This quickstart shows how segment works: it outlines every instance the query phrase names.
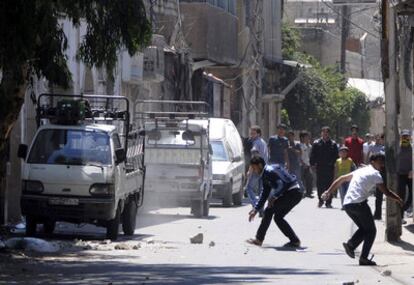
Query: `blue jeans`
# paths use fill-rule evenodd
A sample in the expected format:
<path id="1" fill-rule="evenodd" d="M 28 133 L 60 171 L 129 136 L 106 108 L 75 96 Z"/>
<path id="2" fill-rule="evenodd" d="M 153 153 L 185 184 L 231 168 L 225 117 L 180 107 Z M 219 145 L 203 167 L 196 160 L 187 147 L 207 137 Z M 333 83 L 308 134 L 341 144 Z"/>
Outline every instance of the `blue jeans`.
<path id="1" fill-rule="evenodd" d="M 246 185 L 245 190 L 251 203 L 253 207 L 255 207 L 258 201 L 258 199 L 257 195 L 260 195 L 260 193 L 255 193 L 258 192 L 254 190 L 259 189 L 258 191 L 261 191 L 259 184 L 259 182 L 260 176 L 256 174 L 250 174 L 247 181 Z"/>

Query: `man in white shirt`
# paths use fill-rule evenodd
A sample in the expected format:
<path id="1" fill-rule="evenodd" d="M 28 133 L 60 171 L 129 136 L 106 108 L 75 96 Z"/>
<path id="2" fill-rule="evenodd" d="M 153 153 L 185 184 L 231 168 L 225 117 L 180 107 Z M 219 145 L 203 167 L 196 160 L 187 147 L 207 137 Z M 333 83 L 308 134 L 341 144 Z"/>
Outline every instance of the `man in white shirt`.
<path id="1" fill-rule="evenodd" d="M 368 133 L 365 136 L 365 141 L 363 145 L 363 155 L 364 163 L 368 163 L 369 161 L 368 153 L 370 149 L 370 146 L 374 144 L 374 136 L 372 134 Z"/>
<path id="2" fill-rule="evenodd" d="M 301 166 L 302 182 L 305 189 L 305 197 L 311 198 L 315 198 L 312 194 L 313 190 L 313 177 L 311 169 L 310 160 L 310 155 L 312 148 L 312 146 L 310 142 L 310 137 L 309 133 L 305 132 L 300 133 L 301 161 Z"/>
<path id="3" fill-rule="evenodd" d="M 370 165 L 366 166 L 348 174 L 339 177 L 333 183 L 323 194 L 323 199 L 328 199 L 331 195 L 339 186 L 345 182 L 350 182 L 348 190 L 343 203 L 344 209 L 348 215 L 359 228 L 350 239 L 343 245 L 348 256 L 355 258 L 354 250 L 364 241 L 359 261 L 359 265 L 377 265 L 374 261 L 367 259 L 376 235 L 376 228 L 373 216 L 370 208 L 367 203 L 367 200 L 370 195 L 370 190 L 377 186 L 379 190 L 389 197 L 397 202 L 402 206 L 403 202 L 398 195 L 386 188 L 380 173 L 380 170 L 384 168 L 385 162 L 385 154 L 377 153 L 370 156 Z"/>

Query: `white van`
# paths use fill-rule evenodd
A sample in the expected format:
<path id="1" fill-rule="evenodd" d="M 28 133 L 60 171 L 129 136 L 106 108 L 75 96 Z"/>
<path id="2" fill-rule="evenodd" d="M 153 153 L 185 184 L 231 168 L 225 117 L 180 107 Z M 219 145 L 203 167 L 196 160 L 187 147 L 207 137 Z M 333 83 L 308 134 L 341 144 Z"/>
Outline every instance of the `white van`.
<path id="1" fill-rule="evenodd" d="M 215 118 L 210 118 L 210 143 L 213 153 L 212 159 L 213 183 L 213 197 L 216 198 L 222 199 L 224 206 L 230 206 L 234 203 L 236 205 L 242 205 L 243 190 L 245 175 L 245 166 L 243 146 L 241 138 L 233 122 L 229 119 Z"/>

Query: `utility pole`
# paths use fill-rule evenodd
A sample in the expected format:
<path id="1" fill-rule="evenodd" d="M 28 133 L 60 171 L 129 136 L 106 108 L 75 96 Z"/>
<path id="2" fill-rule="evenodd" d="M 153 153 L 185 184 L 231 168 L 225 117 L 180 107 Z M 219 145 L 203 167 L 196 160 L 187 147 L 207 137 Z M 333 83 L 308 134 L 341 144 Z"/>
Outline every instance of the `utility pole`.
<path id="1" fill-rule="evenodd" d="M 395 9 L 389 5 L 388 0 L 382 0 L 381 6 L 382 18 L 382 43 L 381 48 L 383 81 L 384 79 L 385 99 L 386 125 L 385 138 L 386 161 L 387 181 L 388 188 L 395 191 L 398 187 L 397 174 L 397 157 L 399 136 L 398 125 L 398 119 L 397 100 L 399 88 L 398 87 L 398 76 L 396 66 L 397 49 L 396 48 L 396 22 Z M 390 199 L 386 199 L 386 231 L 385 235 L 387 241 L 397 241 L 401 235 L 402 231 L 401 220 L 401 211 L 399 205 Z"/>
<path id="2" fill-rule="evenodd" d="M 346 74 L 346 42 L 348 38 L 349 34 L 349 30 L 350 24 L 349 26 L 349 21 L 350 13 L 349 8 L 346 4 L 341 7 L 341 44 L 340 65 L 340 70 L 342 74 Z"/>

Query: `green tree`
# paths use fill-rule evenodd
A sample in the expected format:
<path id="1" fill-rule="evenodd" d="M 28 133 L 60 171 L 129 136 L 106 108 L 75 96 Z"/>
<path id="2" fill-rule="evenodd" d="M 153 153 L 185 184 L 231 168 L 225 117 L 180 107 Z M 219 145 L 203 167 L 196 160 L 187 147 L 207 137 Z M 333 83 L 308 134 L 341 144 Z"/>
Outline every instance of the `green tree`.
<path id="1" fill-rule="evenodd" d="M 282 27 L 282 39 L 283 37 L 282 46 L 282 54 L 284 59 L 294 59 L 295 55 L 295 53 L 299 50 L 300 46 L 300 34 L 298 30 L 293 27 L 293 26 L 286 22 L 283 22 Z"/>
<path id="2" fill-rule="evenodd" d="M 304 129 L 308 130 L 314 134 L 318 134 L 321 126 L 326 125 L 330 126 L 335 136 L 344 136 L 349 133 L 349 129 L 352 124 L 358 124 L 362 133 L 369 129 L 369 119 L 368 102 L 364 94 L 355 89 L 347 88 L 345 84 L 345 79 L 336 66 L 322 66 L 316 58 L 299 51 L 300 45 L 300 37 L 294 27 L 284 24 L 282 30 L 282 46 L 284 57 L 295 60 L 307 66 L 306 68 L 300 68 L 295 75 L 301 79 L 295 87 L 286 97 L 282 107 L 286 109 L 291 126 L 295 129 Z"/>
<path id="3" fill-rule="evenodd" d="M 116 63 L 117 52 L 121 47 L 125 47 L 131 55 L 150 42 L 151 34 L 151 26 L 146 17 L 145 7 L 142 0 L 84 1 L 46 0 L 5 0 L 0 2 L 0 127 L 0 186 L 4 178 L 4 163 L 6 159 L 6 143 L 14 124 L 17 119 L 24 100 L 24 95 L 28 85 L 30 76 L 34 74 L 46 78 L 51 85 L 57 85 L 67 88 L 71 83 L 71 75 L 67 66 L 67 57 L 65 53 L 67 46 L 67 39 L 60 20 L 69 19 L 76 26 L 85 23 L 87 27 L 85 36 L 79 47 L 78 58 L 90 66 L 105 67 L 110 75 Z"/>

